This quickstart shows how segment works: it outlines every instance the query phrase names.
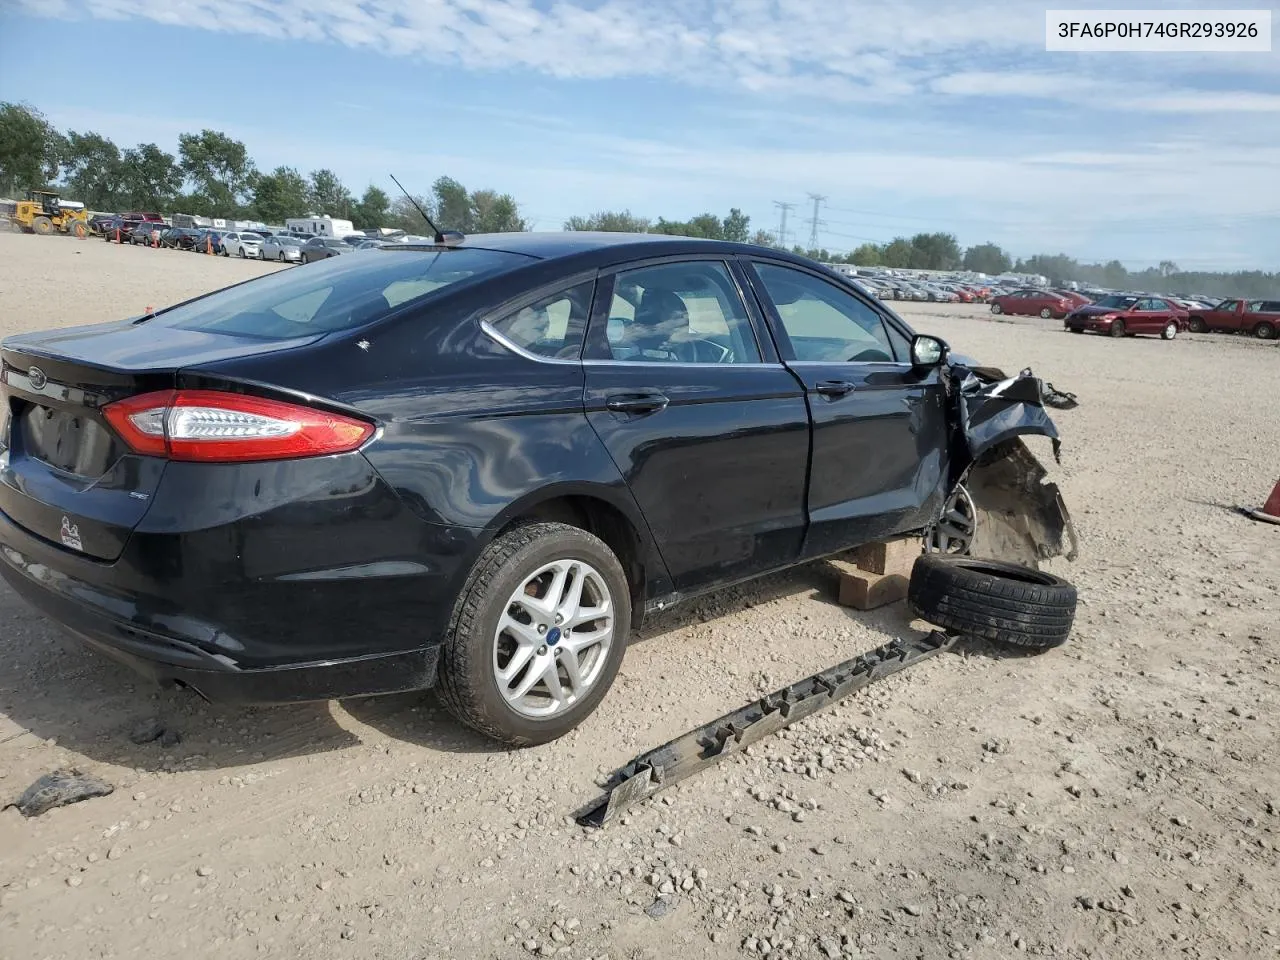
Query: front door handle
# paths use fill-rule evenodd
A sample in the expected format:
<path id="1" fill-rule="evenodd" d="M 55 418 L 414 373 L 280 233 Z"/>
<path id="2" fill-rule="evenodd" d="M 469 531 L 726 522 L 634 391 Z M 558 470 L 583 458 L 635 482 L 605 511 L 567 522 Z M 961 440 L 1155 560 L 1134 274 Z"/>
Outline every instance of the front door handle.
<path id="1" fill-rule="evenodd" d="M 815 387 L 816 392 L 824 396 L 831 397 L 841 397 L 853 391 L 856 385 L 852 382 L 840 380 L 828 380 L 818 382 Z"/>
<path id="2" fill-rule="evenodd" d="M 609 397 L 606 401 L 607 408 L 612 411 L 630 413 L 646 413 L 659 411 L 666 408 L 669 403 L 669 398 L 659 393 L 643 393 L 645 394 L 621 395 Z"/>

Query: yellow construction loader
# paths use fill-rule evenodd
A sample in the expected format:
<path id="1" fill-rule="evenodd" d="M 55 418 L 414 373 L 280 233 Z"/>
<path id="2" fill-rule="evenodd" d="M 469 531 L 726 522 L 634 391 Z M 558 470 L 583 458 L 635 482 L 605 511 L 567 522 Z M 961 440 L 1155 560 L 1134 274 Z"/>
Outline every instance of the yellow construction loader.
<path id="1" fill-rule="evenodd" d="M 31 232 L 41 235 L 48 235 L 59 232 L 83 239 L 89 232 L 87 213 L 82 203 L 62 200 L 58 194 L 48 191 L 30 190 L 26 200 L 17 202 L 11 221 L 13 227 L 24 232 Z"/>

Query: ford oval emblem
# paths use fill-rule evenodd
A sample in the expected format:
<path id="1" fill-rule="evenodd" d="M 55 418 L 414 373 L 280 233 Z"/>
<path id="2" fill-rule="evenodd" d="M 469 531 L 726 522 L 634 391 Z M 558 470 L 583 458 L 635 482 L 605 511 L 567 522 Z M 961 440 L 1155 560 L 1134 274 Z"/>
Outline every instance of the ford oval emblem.
<path id="1" fill-rule="evenodd" d="M 36 366 L 31 366 L 28 371 L 28 377 L 31 387 L 36 390 L 40 390 L 47 384 L 48 380 L 44 372 Z"/>

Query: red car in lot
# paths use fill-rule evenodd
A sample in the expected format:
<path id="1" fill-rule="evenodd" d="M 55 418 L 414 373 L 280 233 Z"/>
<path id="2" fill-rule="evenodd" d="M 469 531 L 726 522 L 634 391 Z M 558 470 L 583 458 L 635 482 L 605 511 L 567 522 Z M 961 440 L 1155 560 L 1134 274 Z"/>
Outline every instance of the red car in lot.
<path id="1" fill-rule="evenodd" d="M 1096 303 L 1075 309 L 1064 320 L 1065 329 L 1074 333 L 1094 332 L 1107 334 L 1116 338 L 1142 334 L 1157 335 L 1166 340 L 1171 340 L 1181 331 L 1188 328 L 1188 313 L 1164 298 L 1134 295 L 1113 295 L 1103 298 Z"/>
<path id="2" fill-rule="evenodd" d="M 1039 316 L 1045 319 L 1066 317 L 1072 311 L 1075 305 L 1068 299 L 1052 291 L 1030 288 L 1026 288 L 991 298 L 991 313 L 1000 314 Z"/>
<path id="3" fill-rule="evenodd" d="M 1245 332 L 1262 339 L 1275 339 L 1280 333 L 1280 300 L 1246 300 L 1234 299 L 1222 301 L 1211 310 L 1199 310 L 1191 312 L 1189 319 L 1189 327 L 1192 332 L 1218 331 L 1225 332 Z"/>

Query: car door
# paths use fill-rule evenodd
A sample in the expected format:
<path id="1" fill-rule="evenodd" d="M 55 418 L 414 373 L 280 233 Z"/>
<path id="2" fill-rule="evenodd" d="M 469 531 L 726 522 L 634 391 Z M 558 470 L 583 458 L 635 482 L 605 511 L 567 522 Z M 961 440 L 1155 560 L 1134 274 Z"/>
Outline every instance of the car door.
<path id="1" fill-rule="evenodd" d="M 745 578 L 793 562 L 800 554 L 805 522 L 805 489 L 809 450 L 809 423 L 804 391 L 778 359 L 756 310 L 743 295 L 740 277 L 725 258 L 680 258 L 624 267 L 601 274 L 583 355 L 586 415 L 629 486 L 646 519 L 678 592 L 688 593 Z"/>
<path id="2" fill-rule="evenodd" d="M 815 557 L 926 525 L 939 506 L 946 467 L 947 417 L 939 370 L 917 371 L 909 361 L 909 333 L 848 287 L 816 271 L 789 263 L 750 258 L 751 282 L 768 318 L 783 361 L 804 384 L 814 429 L 807 503 L 809 525 L 803 549 L 805 557 Z"/>
<path id="3" fill-rule="evenodd" d="M 1133 307 L 1129 319 L 1126 324 L 1129 334 L 1144 334 L 1157 333 L 1162 329 L 1166 319 L 1161 309 L 1162 301 L 1152 298 L 1141 298 Z"/>

